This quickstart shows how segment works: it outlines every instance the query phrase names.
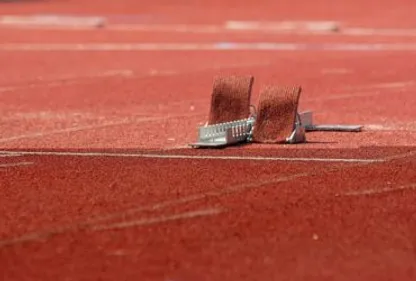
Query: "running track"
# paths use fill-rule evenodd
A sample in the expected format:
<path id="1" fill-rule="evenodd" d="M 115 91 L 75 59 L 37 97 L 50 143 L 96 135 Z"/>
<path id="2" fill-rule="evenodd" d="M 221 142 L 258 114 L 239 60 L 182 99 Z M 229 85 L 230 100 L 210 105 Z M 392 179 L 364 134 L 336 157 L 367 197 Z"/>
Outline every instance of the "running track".
<path id="1" fill-rule="evenodd" d="M 416 276 L 416 110 L 415 90 L 416 22 L 412 14 L 416 7 L 413 1 L 381 0 L 374 8 L 369 1 L 343 1 L 336 5 L 328 0 L 314 1 L 314 6 L 297 1 L 264 1 L 263 5 L 233 1 L 184 1 L 174 6 L 165 0 L 139 4 L 135 1 L 90 1 L 86 4 L 73 0 L 50 3 L 31 1 L 14 4 L 1 4 L 1 14 L 59 13 L 108 16 L 112 21 L 106 29 L 0 26 L 0 151 L 0 269 L 2 280 L 148 280 L 179 281 L 214 280 L 415 280 Z M 222 74 L 250 74 L 255 76 L 254 102 L 262 85 L 273 83 L 302 85 L 301 108 L 315 111 L 317 123 L 356 123 L 365 125 L 365 132 L 354 134 L 330 133 L 308 133 L 308 143 L 294 146 L 252 145 L 216 150 L 190 150 L 186 145 L 196 139 L 196 127 L 204 123 L 207 116 L 213 76 Z M 223 22 L 232 21 L 334 20 L 342 23 L 341 32 L 318 34 L 307 32 L 228 29 Z"/>

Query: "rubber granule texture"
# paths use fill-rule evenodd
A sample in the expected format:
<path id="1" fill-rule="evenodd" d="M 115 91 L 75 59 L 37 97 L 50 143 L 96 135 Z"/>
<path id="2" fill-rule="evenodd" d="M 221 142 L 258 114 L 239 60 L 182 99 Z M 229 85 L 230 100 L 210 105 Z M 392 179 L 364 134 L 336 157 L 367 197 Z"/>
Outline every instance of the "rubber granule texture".
<path id="1" fill-rule="evenodd" d="M 228 76 L 226 77 L 216 77 L 214 81 L 209 119 L 208 124 L 215 124 L 234 121 L 242 119 L 248 118 L 250 113 L 250 102 L 252 87 L 255 78 L 251 76 Z"/>
<path id="2" fill-rule="evenodd" d="M 256 123 L 253 132 L 253 141 L 260 143 L 286 143 L 286 138 L 290 136 L 294 129 L 299 100 L 302 88 L 297 86 L 293 87 L 266 86 L 260 94 Z"/>

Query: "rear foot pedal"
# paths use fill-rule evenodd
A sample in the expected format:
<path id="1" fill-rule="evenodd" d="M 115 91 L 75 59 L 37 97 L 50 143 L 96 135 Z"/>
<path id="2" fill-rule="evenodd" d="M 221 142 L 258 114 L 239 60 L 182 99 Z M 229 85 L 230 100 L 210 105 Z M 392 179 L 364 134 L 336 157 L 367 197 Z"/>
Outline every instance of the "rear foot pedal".
<path id="1" fill-rule="evenodd" d="M 269 86 L 263 90 L 260 96 L 257 118 L 253 132 L 253 141 L 260 143 L 298 143 L 306 141 L 305 132 L 297 112 L 301 89 L 300 87 L 294 87 L 290 88 L 273 86 Z"/>

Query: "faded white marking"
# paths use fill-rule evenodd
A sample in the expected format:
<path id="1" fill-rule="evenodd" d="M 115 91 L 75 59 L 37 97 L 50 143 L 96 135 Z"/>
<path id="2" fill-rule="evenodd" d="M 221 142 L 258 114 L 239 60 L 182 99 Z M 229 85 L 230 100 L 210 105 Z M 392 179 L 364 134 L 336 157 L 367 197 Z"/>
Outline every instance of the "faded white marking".
<path id="1" fill-rule="evenodd" d="M 112 230 L 128 228 L 140 226 L 151 225 L 166 222 L 178 220 L 189 219 L 199 217 L 216 215 L 225 211 L 223 209 L 215 208 L 206 209 L 187 212 L 166 216 L 168 215 L 163 215 L 152 218 L 143 219 L 127 221 L 120 222 L 111 224 L 95 225 L 90 228 L 95 231 L 108 230 Z"/>
<path id="2" fill-rule="evenodd" d="M 414 123 L 404 123 L 400 124 L 393 125 L 383 124 L 368 124 L 364 126 L 363 131 L 403 131 L 409 133 L 415 133 L 416 131 L 416 124 Z"/>
<path id="3" fill-rule="evenodd" d="M 193 113 L 185 115 L 174 115 L 166 117 L 151 117 L 133 118 L 135 119 L 130 118 L 126 118 L 118 121 L 108 122 L 104 122 L 100 124 L 87 126 L 80 126 L 42 132 L 37 132 L 9 137 L 4 138 L 0 138 L 0 143 L 4 143 L 18 140 L 23 139 L 29 139 L 43 137 L 58 134 L 76 132 L 99 129 L 109 127 L 122 125 L 135 123 L 139 123 L 150 122 L 168 120 L 173 118 L 190 117 L 195 116 L 199 116 L 202 114 L 196 114 L 198 113 L 192 114 Z"/>
<path id="4" fill-rule="evenodd" d="M 209 160 L 226 160 L 249 161 L 267 161 L 300 162 L 329 162 L 362 163 L 371 163 L 384 162 L 384 159 L 337 158 L 312 158 L 302 157 L 273 157 L 251 156 L 223 156 L 205 155 L 167 154 L 145 153 L 119 153 L 97 152 L 73 152 L 51 151 L 18 151 L 16 152 L 22 155 L 53 156 L 64 156 L 87 157 L 115 157 L 138 158 L 163 159 L 178 159 Z M 4 153 L 8 151 L 0 151 Z"/>
<path id="5" fill-rule="evenodd" d="M 338 22 L 330 21 L 282 21 L 276 22 L 254 21 L 228 21 L 224 23 L 225 29 L 232 30 L 250 31 L 273 32 L 284 32 L 307 33 L 325 33 L 338 31 L 340 29 L 340 25 Z"/>
<path id="6" fill-rule="evenodd" d="M 416 83 L 413 81 L 405 81 L 403 82 L 397 82 L 381 83 L 373 85 L 369 85 L 369 87 L 373 88 L 388 89 L 406 88 L 407 87 L 412 86 Z"/>
<path id="7" fill-rule="evenodd" d="M 414 151 L 405 152 L 407 153 L 398 154 L 386 157 L 385 160 L 388 161 L 397 160 L 410 157 L 411 156 L 412 156 L 416 155 L 416 150 L 412 150 Z"/>
<path id="8" fill-rule="evenodd" d="M 150 77 L 165 77 L 177 75 L 183 75 L 188 73 L 203 72 L 201 71 L 219 70 L 225 68 L 246 67 L 265 66 L 270 65 L 270 62 L 263 62 L 261 63 L 237 63 L 217 65 L 213 67 L 203 67 L 193 68 L 186 71 L 168 70 L 164 70 L 150 69 L 146 72 L 135 72 L 131 70 L 110 70 L 100 74 L 90 74 L 82 76 L 69 75 L 45 78 L 38 81 L 28 81 L 23 85 L 11 85 L 3 87 L 0 87 L 0 93 L 5 92 L 10 92 L 29 89 L 45 87 L 58 87 L 76 85 L 88 82 L 89 80 L 99 78 L 119 76 L 131 79 L 138 79 Z"/>
<path id="9" fill-rule="evenodd" d="M 162 24 L 110 24 L 105 28 L 109 30 L 122 31 L 127 31 L 160 32 L 166 32 L 189 33 L 213 33 L 226 32 L 223 26 L 217 25 L 203 25 L 175 24 L 168 24 L 170 25 Z"/>
<path id="10" fill-rule="evenodd" d="M 19 167 L 22 166 L 27 166 L 32 165 L 35 163 L 33 162 L 16 162 L 14 163 L 10 163 L 0 164 L 0 168 Z"/>
<path id="11" fill-rule="evenodd" d="M 2 138 L 0 139 L 0 143 L 4 143 L 23 139 L 34 138 L 43 137 L 51 135 L 58 134 L 74 132 L 78 132 L 80 131 L 96 129 L 125 124 L 129 123 L 126 119 L 121 121 L 115 122 L 108 122 L 97 125 L 85 126 L 81 126 L 62 129 L 43 132 L 38 132 L 20 135 L 10 137 Z"/>
<path id="12" fill-rule="evenodd" d="M 346 90 L 350 91 L 375 90 L 377 91 L 372 93 L 385 94 L 391 94 L 391 91 L 394 91 L 395 94 L 400 93 L 400 92 L 396 90 L 401 89 L 401 90 L 414 86 L 416 82 L 412 80 L 408 81 L 394 81 L 383 83 L 370 84 L 360 85 L 345 87 Z M 379 90 L 384 90 L 382 91 Z M 388 91 L 385 90 L 390 90 Z"/>
<path id="13" fill-rule="evenodd" d="M 236 50 L 255 51 L 368 51 L 416 51 L 416 44 L 408 43 L 336 43 L 320 44 L 298 43 L 286 43 L 264 42 L 245 43 L 233 42 L 218 42 L 214 43 L 82 43 L 76 44 L 32 43 L 0 44 L 0 51 L 96 51 L 100 52 L 119 51 L 125 51 L 129 52 L 134 51 L 232 51 Z"/>
<path id="14" fill-rule="evenodd" d="M 362 28 L 356 27 L 358 28 L 346 28 L 342 30 L 341 30 L 340 34 L 354 36 L 405 36 L 412 37 L 416 36 L 416 29 L 402 28 L 404 29 L 392 28 L 385 28 L 381 29 L 371 28 Z"/>
<path id="15" fill-rule="evenodd" d="M 331 101 L 336 100 L 349 99 L 359 97 L 366 97 L 380 95 L 383 93 L 381 92 L 355 92 L 357 93 L 338 94 L 334 94 L 328 95 L 321 97 L 313 97 L 304 99 L 305 102 L 318 101 L 320 102 L 325 101 Z"/>
<path id="16" fill-rule="evenodd" d="M 321 72 L 323 74 L 338 74 L 342 75 L 345 74 L 349 74 L 353 72 L 352 70 L 343 68 L 324 68 L 326 69 L 322 69 Z"/>
<path id="17" fill-rule="evenodd" d="M 20 236 L 16 238 L 0 240 L 0 247 L 21 243 L 33 241 L 40 241 L 48 238 L 52 236 L 73 231 L 85 230 L 100 231 L 121 229 L 141 226 L 152 225 L 172 221 L 190 219 L 200 217 L 217 215 L 225 211 L 224 209 L 216 208 L 212 208 L 208 209 L 204 209 L 171 215 L 164 215 L 156 216 L 151 218 L 125 221 L 109 224 L 81 224 L 53 229 L 48 231 L 36 232 Z"/>
<path id="18" fill-rule="evenodd" d="M 13 152 L 0 152 L 0 157 L 6 158 L 11 157 L 18 157 L 22 156 L 21 154 Z"/>
<path id="19" fill-rule="evenodd" d="M 106 19 L 103 17 L 76 16 L 57 15 L 4 15 L 0 17 L 0 25 L 13 26 L 53 26 L 70 27 L 91 28 L 95 28 L 104 27 L 106 23 Z"/>
<path id="20" fill-rule="evenodd" d="M 0 240 L 0 248 L 2 247 L 16 244 L 31 241 L 37 241 L 47 239 L 52 236 L 65 233 L 72 231 L 78 231 L 91 228 L 93 226 L 105 221 L 124 218 L 127 215 L 131 215 L 138 214 L 145 211 L 154 211 L 176 206 L 205 199 L 205 198 L 214 197 L 241 192 L 247 190 L 261 187 L 268 184 L 287 182 L 292 180 L 312 175 L 314 172 L 308 173 L 301 173 L 283 177 L 276 177 L 266 180 L 234 185 L 226 187 L 217 191 L 209 191 L 204 193 L 192 195 L 173 200 L 170 200 L 154 204 L 132 208 L 123 211 L 95 217 L 89 218 L 85 221 L 59 227 L 52 229 L 29 233 L 15 238 Z"/>
<path id="21" fill-rule="evenodd" d="M 53 87 L 67 85 L 65 86 L 75 85 L 87 82 L 92 79 L 110 77 L 134 77 L 134 72 L 130 70 L 110 70 L 102 73 L 90 74 L 76 76 L 74 75 L 64 75 L 51 78 L 50 77 L 42 78 L 38 78 L 37 81 L 31 81 L 23 85 L 0 87 L 0 93 L 20 90 L 37 88 L 42 87 Z"/>
<path id="22" fill-rule="evenodd" d="M 360 92 L 354 91 L 354 93 L 332 93 L 334 94 L 318 97 L 307 98 L 302 101 L 309 102 L 313 102 L 317 101 L 319 102 L 328 101 L 339 100 L 356 98 L 361 97 L 369 97 L 386 95 L 390 95 L 393 93 L 385 90 L 391 90 L 395 88 L 384 88 L 384 91 L 375 89 L 371 91 L 358 91 Z M 402 92 L 394 92 L 395 95 L 399 94 Z M 403 92 L 404 95 L 406 93 L 404 92 Z"/>
<path id="23" fill-rule="evenodd" d="M 399 187 L 382 188 L 378 189 L 377 188 L 373 189 L 370 189 L 360 190 L 349 192 L 343 193 L 337 196 L 356 196 L 375 195 L 383 194 L 387 193 L 399 191 L 412 189 L 416 189 L 416 183 L 411 183 L 413 184 L 399 186 Z"/>

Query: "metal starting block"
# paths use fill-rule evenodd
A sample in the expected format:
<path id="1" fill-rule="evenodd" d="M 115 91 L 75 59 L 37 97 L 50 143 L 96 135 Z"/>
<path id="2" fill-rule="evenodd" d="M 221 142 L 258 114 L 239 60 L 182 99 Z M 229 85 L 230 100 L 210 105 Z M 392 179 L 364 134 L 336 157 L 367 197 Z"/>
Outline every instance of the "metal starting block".
<path id="1" fill-rule="evenodd" d="M 254 116 L 249 118 L 235 121 L 231 122 L 222 123 L 211 125 L 206 125 L 199 128 L 198 135 L 198 141 L 189 145 L 195 148 L 202 147 L 220 147 L 250 141 L 252 130 L 255 120 Z"/>
<path id="2" fill-rule="evenodd" d="M 199 128 L 198 135 L 198 141 L 189 145 L 194 148 L 209 147 L 220 147 L 242 143 L 247 143 L 252 141 L 252 134 L 256 119 L 253 115 L 246 119 L 212 125 L 206 125 Z M 300 122 L 300 118 L 298 117 L 292 134 L 286 139 L 287 143 L 292 144 L 304 142 L 306 141 L 305 130 L 304 126 Z"/>
<path id="3" fill-rule="evenodd" d="M 306 142 L 306 132 L 321 131 L 352 132 L 361 132 L 362 125 L 317 125 L 313 123 L 313 116 L 311 110 L 298 114 L 298 104 L 301 91 L 301 87 L 286 87 L 268 86 L 260 93 L 259 112 L 256 112 L 255 107 L 250 104 L 251 91 L 254 77 L 229 76 L 231 77 L 217 77 L 214 84 L 211 101 L 210 115 L 207 124 L 198 128 L 198 141 L 189 145 L 195 148 L 208 147 L 212 148 L 251 142 L 274 144 L 293 144 Z M 250 107 L 254 107 L 254 112 L 250 112 Z"/>
<path id="4" fill-rule="evenodd" d="M 199 128 L 198 135 L 198 141 L 189 145 L 194 148 L 209 147 L 221 147 L 238 144 L 239 143 L 250 143 L 252 140 L 252 134 L 256 119 L 255 115 L 248 118 L 231 122 L 222 123 L 211 125 L 206 125 Z M 360 132 L 363 126 L 359 125 L 319 125 L 313 124 L 313 114 L 310 110 L 299 114 L 297 114 L 296 122 L 292 134 L 286 138 L 286 143 L 291 144 L 302 143 L 306 141 L 306 132 L 320 131 L 347 132 Z"/>

